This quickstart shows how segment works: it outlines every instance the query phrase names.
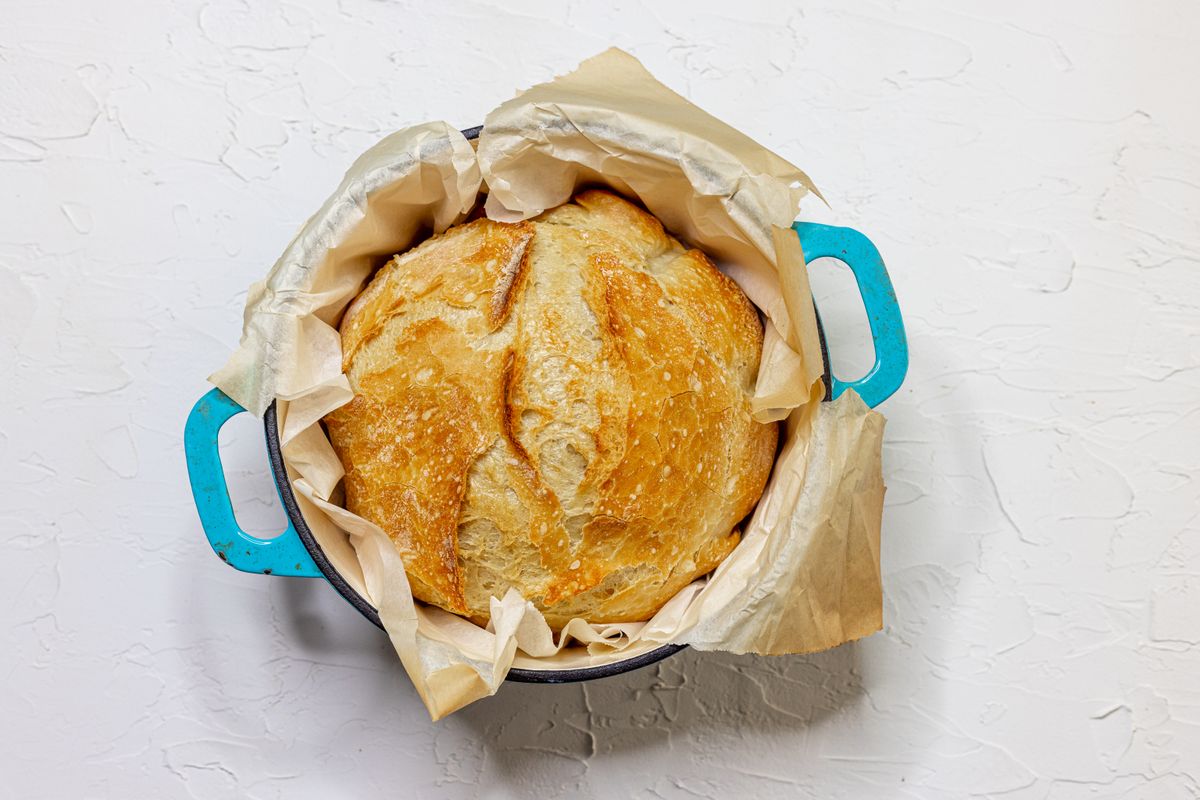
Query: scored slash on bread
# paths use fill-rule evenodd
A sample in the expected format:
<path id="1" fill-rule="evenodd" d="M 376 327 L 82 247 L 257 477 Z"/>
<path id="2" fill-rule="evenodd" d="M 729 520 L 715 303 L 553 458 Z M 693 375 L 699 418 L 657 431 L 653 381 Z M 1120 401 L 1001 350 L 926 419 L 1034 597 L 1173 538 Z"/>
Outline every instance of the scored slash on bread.
<path id="1" fill-rule="evenodd" d="M 558 628 L 577 615 L 596 623 L 646 620 L 687 583 L 715 568 L 738 542 L 737 523 L 756 505 L 774 460 L 778 426 L 753 421 L 748 407 L 763 343 L 757 312 L 739 288 L 699 250 L 686 250 L 647 212 L 611 193 L 593 189 L 529 221 L 510 224 L 478 219 L 451 229 L 390 261 L 348 308 L 341 324 L 343 366 L 356 396 L 324 419 L 344 469 L 347 509 L 379 525 L 399 546 L 415 597 L 485 624 L 491 598 L 514 586 Z"/>

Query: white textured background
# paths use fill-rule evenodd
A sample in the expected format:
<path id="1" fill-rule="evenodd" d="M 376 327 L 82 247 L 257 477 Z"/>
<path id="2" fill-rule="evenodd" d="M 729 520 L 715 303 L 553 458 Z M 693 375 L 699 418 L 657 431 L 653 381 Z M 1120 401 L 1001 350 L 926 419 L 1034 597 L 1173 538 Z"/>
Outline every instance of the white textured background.
<path id="1" fill-rule="evenodd" d="M 1091 799 L 1200 797 L 1200 6 L 1193 2 L 807 3 L 802 11 L 742 1 L 721 4 L 549 2 L 329 3 L 5 2 L 0 5 L 0 630 L 0 796 L 19 798 L 657 797 Z M 383 637 L 322 582 L 243 575 L 221 565 L 204 542 L 186 485 L 181 439 L 184 415 L 238 339 L 245 286 L 262 274 L 356 154 L 395 128 L 434 118 L 470 126 L 519 87 L 552 77 L 612 43 L 634 52 L 666 83 L 807 169 L 834 206 L 809 212 L 867 231 L 888 260 L 907 322 L 913 365 L 903 390 L 887 403 L 886 630 L 858 644 L 810 657 L 760 658 L 686 652 L 656 667 L 598 683 L 557 687 L 514 685 L 437 725 L 431 724 Z M 279 525 L 256 421 L 231 423 L 227 459 L 245 519 L 262 532 Z M 843 288 L 826 276 L 821 289 L 840 365 L 863 338 Z"/>

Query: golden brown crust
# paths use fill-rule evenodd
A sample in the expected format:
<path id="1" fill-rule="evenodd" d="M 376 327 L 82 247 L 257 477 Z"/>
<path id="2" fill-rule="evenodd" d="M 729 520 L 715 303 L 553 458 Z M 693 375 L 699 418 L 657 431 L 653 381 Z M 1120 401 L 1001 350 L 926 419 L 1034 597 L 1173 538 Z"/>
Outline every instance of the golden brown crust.
<path id="1" fill-rule="evenodd" d="M 341 323 L 344 365 L 356 398 L 325 418 L 331 439 L 345 467 L 347 508 L 383 527 L 402 551 L 415 597 L 484 622 L 491 598 L 514 586 L 558 627 L 576 615 L 597 622 L 645 620 L 684 585 L 715 568 L 738 542 L 737 524 L 756 504 L 773 463 L 778 426 L 754 422 L 748 404 L 763 342 L 758 315 L 743 293 L 699 251 L 685 251 L 649 213 L 608 192 L 589 191 L 531 221 L 510 225 L 480 219 L 452 229 L 388 263 L 353 303 Z"/>

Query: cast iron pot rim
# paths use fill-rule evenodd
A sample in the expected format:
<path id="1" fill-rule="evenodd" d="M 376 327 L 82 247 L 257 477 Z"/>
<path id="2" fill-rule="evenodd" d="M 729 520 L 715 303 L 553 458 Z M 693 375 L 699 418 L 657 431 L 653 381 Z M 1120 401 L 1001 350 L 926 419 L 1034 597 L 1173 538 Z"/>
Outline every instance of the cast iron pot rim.
<path id="1" fill-rule="evenodd" d="M 287 514 L 304 546 L 323 575 L 341 596 L 378 628 L 384 629 L 377 610 L 348 583 L 331 563 L 316 540 L 299 507 L 284 465 L 277 421 L 277 404 L 273 399 L 264 415 L 265 437 L 272 474 Z M 607 664 L 589 667 L 555 670 L 511 668 L 505 679 L 516 682 L 557 684 L 590 680 L 618 675 L 658 662 L 684 649 L 688 645 L 678 644 L 667 644 L 636 656 Z M 831 395 L 829 363 L 823 326 L 817 312 L 817 325 L 824 369 L 825 400 Z M 478 138 L 482 125 L 461 131 L 469 141 Z"/>

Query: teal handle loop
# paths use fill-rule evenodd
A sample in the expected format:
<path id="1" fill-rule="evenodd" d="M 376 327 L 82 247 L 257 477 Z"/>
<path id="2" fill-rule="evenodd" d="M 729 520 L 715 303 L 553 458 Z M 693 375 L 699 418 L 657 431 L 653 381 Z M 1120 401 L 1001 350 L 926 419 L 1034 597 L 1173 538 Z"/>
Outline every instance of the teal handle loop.
<path id="1" fill-rule="evenodd" d="M 284 576 L 323 577 L 301 541 L 290 519 L 285 531 L 277 537 L 265 539 L 248 534 L 237 524 L 219 454 L 218 435 L 221 428 L 230 418 L 246 410 L 218 389 L 213 389 L 200 399 L 189 414 L 185 427 L 184 446 L 190 482 L 195 504 L 206 536 L 217 555 L 240 571 Z"/>
<path id="2" fill-rule="evenodd" d="M 846 264 L 854 275 L 868 318 L 875 351 L 875 365 L 861 378 L 851 382 L 842 381 L 831 374 L 831 399 L 837 399 L 846 389 L 853 388 L 868 406 L 876 407 L 898 390 L 906 375 L 908 367 L 908 348 L 902 319 L 894 290 L 881 256 L 871 241 L 861 233 L 853 229 L 806 222 L 797 222 L 792 225 L 799 237 L 806 262 L 826 257 L 836 258 Z"/>

